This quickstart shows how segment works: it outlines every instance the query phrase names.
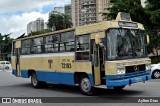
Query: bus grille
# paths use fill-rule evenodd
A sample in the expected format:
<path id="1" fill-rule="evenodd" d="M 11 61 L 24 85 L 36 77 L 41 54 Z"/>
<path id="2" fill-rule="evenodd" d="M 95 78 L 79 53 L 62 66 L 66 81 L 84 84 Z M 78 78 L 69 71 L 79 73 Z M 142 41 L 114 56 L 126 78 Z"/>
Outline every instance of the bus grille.
<path id="1" fill-rule="evenodd" d="M 145 71 L 145 64 L 140 65 L 130 66 L 128 66 L 126 68 L 126 73 L 130 73 L 142 71 Z"/>

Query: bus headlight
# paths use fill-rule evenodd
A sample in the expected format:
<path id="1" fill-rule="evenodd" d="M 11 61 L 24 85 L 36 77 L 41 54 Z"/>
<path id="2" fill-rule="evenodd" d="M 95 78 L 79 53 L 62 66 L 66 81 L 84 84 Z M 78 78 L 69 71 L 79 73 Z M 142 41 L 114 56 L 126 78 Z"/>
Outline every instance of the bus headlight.
<path id="1" fill-rule="evenodd" d="M 117 74 L 125 74 L 125 67 L 121 68 L 117 68 Z"/>
<path id="2" fill-rule="evenodd" d="M 151 70 L 151 64 L 146 64 L 146 70 Z"/>

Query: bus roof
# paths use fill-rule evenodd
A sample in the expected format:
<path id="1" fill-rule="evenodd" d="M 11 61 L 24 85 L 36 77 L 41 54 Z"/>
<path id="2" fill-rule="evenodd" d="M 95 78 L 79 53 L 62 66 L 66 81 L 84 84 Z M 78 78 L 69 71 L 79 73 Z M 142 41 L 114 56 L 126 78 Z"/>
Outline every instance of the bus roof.
<path id="1" fill-rule="evenodd" d="M 39 37 L 44 36 L 50 35 L 54 34 L 61 33 L 69 31 L 71 31 L 75 30 L 75 35 L 81 35 L 91 33 L 101 32 L 110 28 L 121 28 L 119 27 L 126 28 L 140 29 L 144 30 L 144 28 L 142 24 L 136 22 L 128 21 L 120 20 L 122 21 L 117 20 L 113 20 L 111 21 L 103 21 L 98 23 L 92 24 L 81 26 L 75 28 L 71 28 L 58 31 L 48 33 L 37 35 L 25 37 L 20 39 L 15 39 L 18 40 L 24 40 L 26 39 Z M 127 25 L 131 25 L 132 26 L 127 26 Z M 132 25 L 137 25 L 135 26 Z"/>
<path id="2" fill-rule="evenodd" d="M 47 33 L 37 35 L 29 36 L 23 37 L 25 38 L 16 39 L 13 41 L 21 40 L 25 40 L 26 39 L 39 37 L 44 36 L 55 34 L 60 33 L 71 31 L 75 30 L 75 28 L 69 28 L 67 29 L 61 30 Z"/>
<path id="3" fill-rule="evenodd" d="M 121 20 L 121 21 L 114 20 L 112 21 L 105 21 L 98 23 L 88 25 L 82 26 L 76 28 L 76 35 L 81 35 L 89 33 L 93 33 L 100 32 L 106 30 L 110 28 L 116 28 L 120 27 L 127 28 L 140 29 L 144 30 L 144 28 L 142 24 L 136 22 L 128 21 Z M 131 26 L 126 26 L 129 25 Z"/>

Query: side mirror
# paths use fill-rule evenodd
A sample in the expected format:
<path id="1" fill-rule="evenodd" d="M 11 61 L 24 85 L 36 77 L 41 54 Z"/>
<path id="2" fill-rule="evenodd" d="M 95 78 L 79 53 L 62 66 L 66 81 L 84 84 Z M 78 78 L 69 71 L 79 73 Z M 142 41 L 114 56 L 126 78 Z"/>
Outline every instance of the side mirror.
<path id="1" fill-rule="evenodd" d="M 148 45 L 150 42 L 150 40 L 149 35 L 146 35 L 147 43 Z"/>

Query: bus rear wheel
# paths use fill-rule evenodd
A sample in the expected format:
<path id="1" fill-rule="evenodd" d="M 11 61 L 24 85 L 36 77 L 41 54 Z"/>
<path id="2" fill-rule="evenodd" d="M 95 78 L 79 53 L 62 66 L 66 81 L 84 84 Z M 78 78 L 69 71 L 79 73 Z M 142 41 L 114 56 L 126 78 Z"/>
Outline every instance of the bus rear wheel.
<path id="1" fill-rule="evenodd" d="M 37 76 L 35 72 L 33 72 L 31 76 L 31 83 L 34 88 L 38 88 L 45 87 L 47 85 L 46 82 L 38 81 Z"/>
<path id="2" fill-rule="evenodd" d="M 93 86 L 92 88 L 91 83 L 88 77 L 83 76 L 81 79 L 79 84 L 80 90 L 82 93 L 82 94 L 91 96 L 92 94 L 93 96 L 94 91 Z"/>

